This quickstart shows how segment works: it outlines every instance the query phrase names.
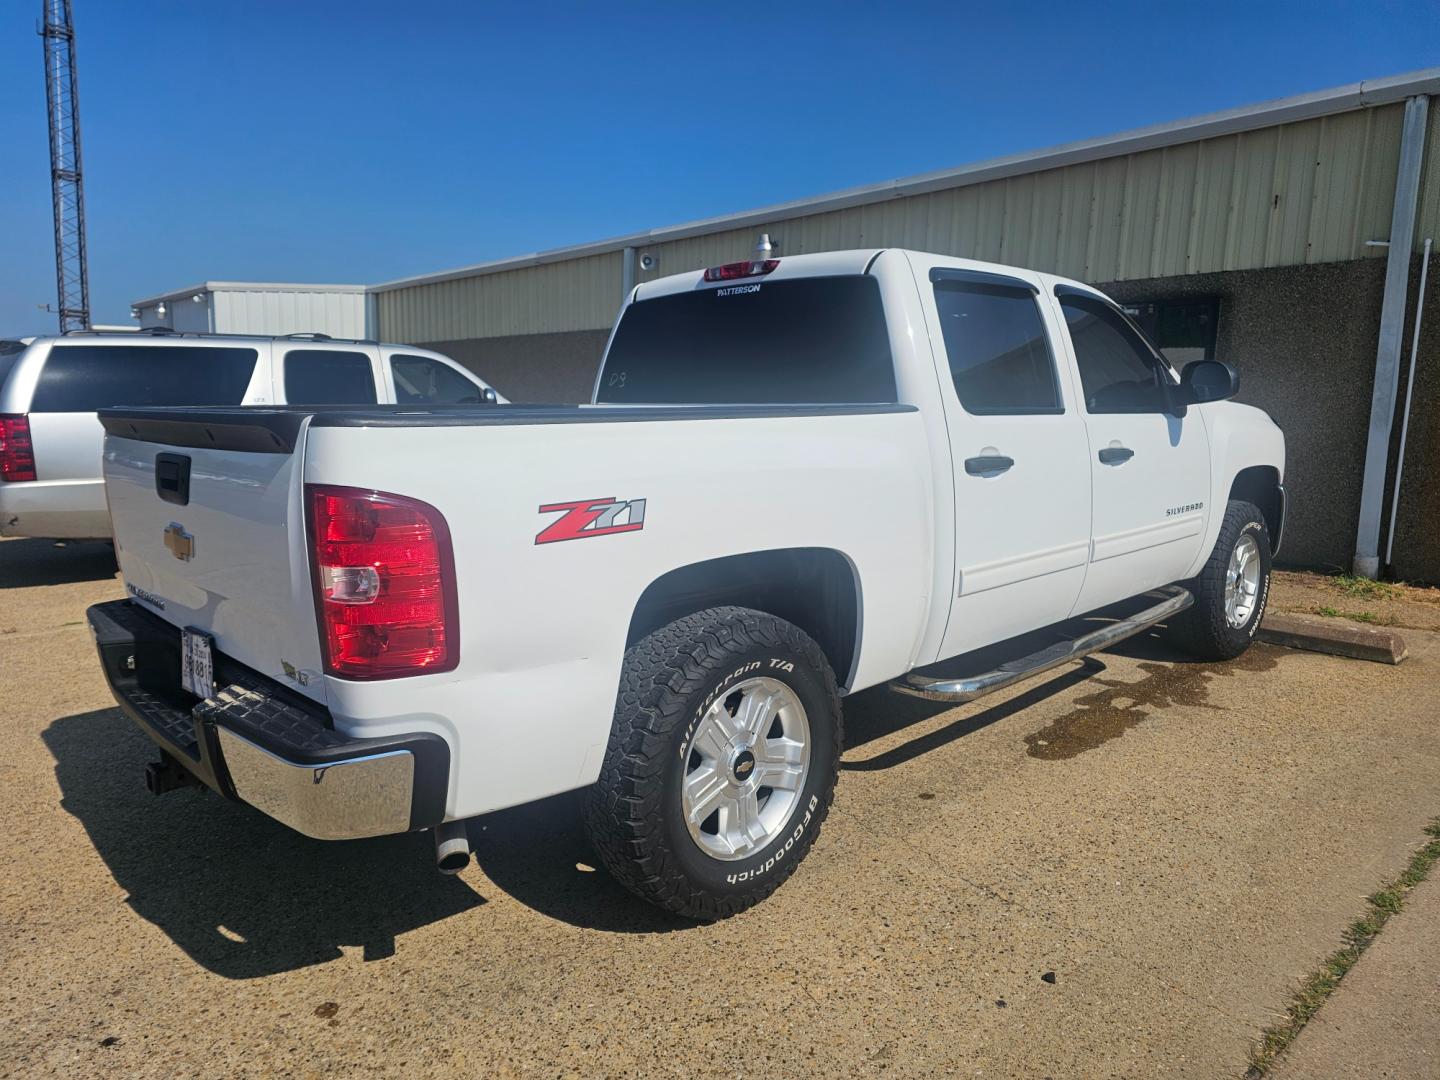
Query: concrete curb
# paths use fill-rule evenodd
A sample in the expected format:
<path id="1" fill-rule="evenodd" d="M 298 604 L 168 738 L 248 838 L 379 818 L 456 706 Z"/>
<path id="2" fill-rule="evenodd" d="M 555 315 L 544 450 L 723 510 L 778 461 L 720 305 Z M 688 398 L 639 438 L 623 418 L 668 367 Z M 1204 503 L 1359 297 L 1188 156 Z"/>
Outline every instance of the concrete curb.
<path id="1" fill-rule="evenodd" d="M 1282 646 L 1389 664 L 1399 664 L 1407 654 L 1405 642 L 1400 635 L 1390 630 L 1332 618 L 1285 613 L 1265 615 L 1256 635 L 1257 639 Z"/>

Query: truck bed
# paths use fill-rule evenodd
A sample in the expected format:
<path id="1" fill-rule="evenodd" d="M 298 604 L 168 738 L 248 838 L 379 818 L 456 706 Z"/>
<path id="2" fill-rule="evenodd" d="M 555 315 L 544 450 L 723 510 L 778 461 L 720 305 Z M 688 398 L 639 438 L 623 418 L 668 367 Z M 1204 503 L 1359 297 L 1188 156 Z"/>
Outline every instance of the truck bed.
<path id="1" fill-rule="evenodd" d="M 930 459 L 923 417 L 912 405 L 478 406 L 106 410 L 105 470 L 120 565 L 132 601 L 176 627 L 211 635 L 216 652 L 328 709 L 337 731 L 354 740 L 432 732 L 446 741 L 454 757 L 446 817 L 463 817 L 574 788 L 593 781 L 608 737 L 620 667 L 638 604 L 660 579 L 683 568 L 758 552 L 815 553 L 844 568 L 864 606 L 862 641 L 858 611 L 846 629 L 859 643 L 835 675 L 849 690 L 877 684 L 914 665 L 931 606 L 934 532 Z M 307 493 L 316 485 L 416 499 L 441 513 L 452 541 L 458 622 L 458 667 L 401 678 L 361 682 L 324 671 L 306 515 Z M 580 533 L 564 510 L 596 502 L 644 507 L 630 525 Z M 184 503 L 159 491 L 157 465 L 165 455 L 187 458 L 191 485 Z"/>

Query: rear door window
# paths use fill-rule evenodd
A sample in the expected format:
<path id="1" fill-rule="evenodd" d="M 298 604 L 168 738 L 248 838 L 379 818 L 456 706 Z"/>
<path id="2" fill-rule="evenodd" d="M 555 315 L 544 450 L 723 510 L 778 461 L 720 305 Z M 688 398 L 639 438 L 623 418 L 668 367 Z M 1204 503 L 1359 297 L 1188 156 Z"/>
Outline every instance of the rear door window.
<path id="1" fill-rule="evenodd" d="M 1014 285 L 941 279 L 935 283 L 935 300 L 953 382 L 961 405 L 971 414 L 1051 414 L 1064 412 L 1048 337 L 1033 290 L 1018 282 Z"/>
<path id="2" fill-rule="evenodd" d="M 31 403 L 31 412 L 92 412 L 100 408 L 119 406 L 234 406 L 242 404 L 258 357 L 255 348 L 213 346 L 189 346 L 56 344 L 50 349 Z"/>
<path id="3" fill-rule="evenodd" d="M 730 285 L 642 300 L 629 305 L 615 332 L 596 393 L 597 402 L 659 404 L 791 404 L 894 403 L 896 384 L 886 323 L 877 281 L 859 274 L 774 281 L 742 279 Z"/>
<path id="4" fill-rule="evenodd" d="M 480 403 L 481 388 L 448 365 L 428 357 L 393 353 L 390 359 L 391 370 L 395 386 L 396 402 L 400 404 L 457 404 Z"/>
<path id="5" fill-rule="evenodd" d="M 366 353 L 336 350 L 298 349 L 287 352 L 284 359 L 284 386 L 286 402 L 291 404 L 319 405 L 376 404 L 377 398 L 371 357 Z"/>

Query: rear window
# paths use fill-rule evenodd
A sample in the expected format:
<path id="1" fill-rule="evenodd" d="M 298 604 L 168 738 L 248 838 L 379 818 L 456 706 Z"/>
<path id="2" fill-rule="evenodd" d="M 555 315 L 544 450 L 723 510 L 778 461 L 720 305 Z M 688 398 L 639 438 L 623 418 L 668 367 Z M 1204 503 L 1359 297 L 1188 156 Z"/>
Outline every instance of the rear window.
<path id="1" fill-rule="evenodd" d="M 0 388 L 3 388 L 5 381 L 18 362 L 20 356 L 24 351 L 26 347 L 23 343 L 16 341 L 0 340 Z"/>
<path id="2" fill-rule="evenodd" d="M 286 400 L 289 404 L 318 405 L 374 404 L 378 401 L 370 357 L 366 353 L 331 350 L 292 350 L 286 354 L 284 364 L 284 380 Z"/>
<path id="3" fill-rule="evenodd" d="M 31 412 L 89 412 L 112 406 L 233 406 L 242 404 L 258 355 L 254 348 L 224 347 L 123 345 L 54 345 L 47 358 L 31 403 Z"/>
<path id="4" fill-rule="evenodd" d="M 791 404 L 892 403 L 897 399 L 894 370 L 878 283 L 868 276 L 832 276 L 783 281 L 740 281 L 733 285 L 640 301 L 628 307 L 614 335 L 596 395 L 598 402 L 661 404 Z"/>

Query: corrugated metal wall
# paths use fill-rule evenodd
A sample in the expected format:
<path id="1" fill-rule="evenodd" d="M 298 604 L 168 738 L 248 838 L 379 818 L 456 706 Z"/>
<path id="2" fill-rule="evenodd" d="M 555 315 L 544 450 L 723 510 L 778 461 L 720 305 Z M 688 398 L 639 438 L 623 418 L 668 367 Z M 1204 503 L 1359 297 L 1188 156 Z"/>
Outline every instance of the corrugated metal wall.
<path id="1" fill-rule="evenodd" d="M 748 256 L 760 231 L 769 231 L 781 255 L 850 248 L 899 246 L 1035 268 L 1095 283 L 1381 257 L 1386 249 L 1364 245 L 1389 233 L 1403 109 L 1396 103 L 966 186 L 667 242 L 638 249 L 655 257 L 655 269 L 638 274 L 641 281 Z M 612 253 L 378 293 L 380 333 L 391 340 L 433 341 L 609 327 L 619 304 L 622 256 Z M 1440 228 L 1440 109 L 1431 109 L 1419 231 L 1422 238 Z"/>
<path id="2" fill-rule="evenodd" d="M 365 321 L 365 296 L 363 292 L 334 292 L 274 289 L 222 290 L 210 294 L 215 313 L 215 331 L 222 333 L 279 334 L 317 332 L 340 338 L 364 338 L 368 336 Z"/>
<path id="3" fill-rule="evenodd" d="M 606 328 L 611 325 L 619 306 L 622 287 L 622 254 L 618 251 L 599 255 L 376 293 L 379 336 L 395 342 L 429 342 Z"/>

